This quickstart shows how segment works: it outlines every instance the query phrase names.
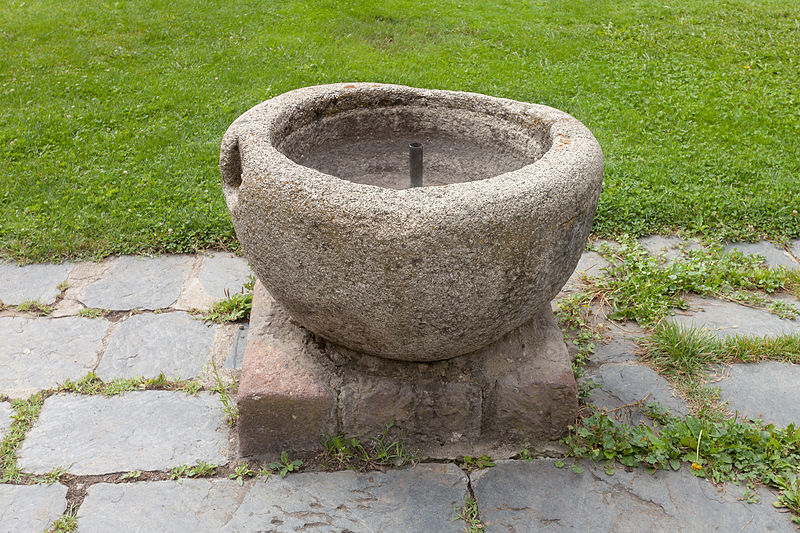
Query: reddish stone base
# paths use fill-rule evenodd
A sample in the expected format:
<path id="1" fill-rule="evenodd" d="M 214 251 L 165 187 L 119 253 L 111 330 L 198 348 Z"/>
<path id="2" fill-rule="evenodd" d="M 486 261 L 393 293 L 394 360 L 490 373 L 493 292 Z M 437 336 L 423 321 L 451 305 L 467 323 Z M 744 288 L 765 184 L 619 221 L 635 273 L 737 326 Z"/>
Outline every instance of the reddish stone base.
<path id="1" fill-rule="evenodd" d="M 577 414 L 577 387 L 564 341 L 548 305 L 528 323 L 481 350 L 446 361 L 422 363 L 392 361 L 354 352 L 320 339 L 292 321 L 288 314 L 273 300 L 261 284 L 257 282 L 237 401 L 240 416 L 238 428 L 241 456 L 272 454 L 285 450 L 308 451 L 321 449 L 323 435 L 343 435 L 366 440 L 382 433 L 391 422 L 391 435 L 429 452 L 434 448 L 469 449 L 556 440 L 564 435 Z"/>

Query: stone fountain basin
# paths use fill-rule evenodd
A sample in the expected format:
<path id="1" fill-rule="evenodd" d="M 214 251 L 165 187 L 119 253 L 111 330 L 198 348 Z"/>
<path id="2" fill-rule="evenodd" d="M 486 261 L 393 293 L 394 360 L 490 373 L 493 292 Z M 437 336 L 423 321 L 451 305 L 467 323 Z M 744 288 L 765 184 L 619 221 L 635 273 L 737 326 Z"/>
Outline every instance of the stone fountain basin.
<path id="1" fill-rule="evenodd" d="M 405 361 L 437 361 L 476 351 L 544 312 L 574 270 L 589 234 L 602 182 L 603 154 L 591 132 L 574 117 L 550 107 L 469 93 L 354 82 L 302 88 L 277 96 L 250 109 L 233 123 L 223 137 L 220 162 L 225 198 L 243 251 L 264 286 L 295 320 L 316 334 L 358 352 Z M 425 187 L 408 188 L 408 144 L 417 140 L 425 145 Z"/>

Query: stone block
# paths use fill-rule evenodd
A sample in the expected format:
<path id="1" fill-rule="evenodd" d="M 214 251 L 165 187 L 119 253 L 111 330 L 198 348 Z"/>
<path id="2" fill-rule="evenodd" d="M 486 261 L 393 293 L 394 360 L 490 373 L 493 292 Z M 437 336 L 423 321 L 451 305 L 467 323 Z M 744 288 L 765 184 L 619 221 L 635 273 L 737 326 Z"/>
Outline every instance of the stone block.
<path id="1" fill-rule="evenodd" d="M 723 337 L 738 335 L 743 336 L 748 335 L 761 337 L 768 336 L 772 337 L 784 334 L 793 334 L 800 333 L 800 320 L 796 319 L 791 320 L 783 319 L 765 310 L 748 307 L 731 302 L 709 298 L 691 297 L 686 300 L 690 306 L 690 313 L 675 315 L 666 320 L 688 327 L 702 328 Z"/>
<path id="2" fill-rule="evenodd" d="M 800 388 L 800 366 L 793 364 L 774 361 L 765 361 L 757 364 L 738 364 L 722 368 L 720 379 L 715 379 L 713 385 L 719 387 L 721 399 L 728 403 L 727 408 L 750 418 L 759 418 L 768 423 L 784 426 L 791 424 L 800 425 L 800 405 L 797 401 L 797 393 Z"/>
<path id="3" fill-rule="evenodd" d="M 66 280 L 75 265 L 71 263 L 55 264 L 36 264 L 20 266 L 14 263 L 0 261 L 0 302 L 7 305 L 18 305 L 26 301 L 36 301 L 43 304 L 53 304 L 60 292 L 59 285 Z"/>
<path id="4" fill-rule="evenodd" d="M 66 499 L 67 487 L 61 484 L 45 485 L 16 485 L 0 484 L 0 533 L 13 533 L 49 531 L 50 526 L 65 510 L 67 503 Z"/>
<path id="5" fill-rule="evenodd" d="M 99 280 L 92 283 L 84 288 L 78 298 L 80 302 L 89 307 L 113 310 L 125 310 L 136 309 L 153 310 L 171 307 L 178 299 L 184 282 L 192 266 L 193 256 L 166 255 L 154 257 L 121 256 L 115 260 L 110 271 Z"/>
<path id="6" fill-rule="evenodd" d="M 97 375 L 106 382 L 118 378 L 129 378 L 138 376 L 155 377 L 162 373 L 169 378 L 190 379 L 198 376 L 204 366 L 210 359 L 216 326 L 210 326 L 182 312 L 156 314 L 140 314 L 129 317 L 117 326 L 111 335 L 109 344 L 96 370 Z"/>
<path id="7" fill-rule="evenodd" d="M 249 332 L 237 397 L 239 416 L 238 428 L 241 454 L 248 455 L 288 449 L 297 450 L 317 449 L 320 445 L 320 438 L 325 432 L 336 433 L 336 394 L 330 384 L 330 371 L 310 352 L 305 333 L 290 322 L 288 315 L 276 305 L 261 284 L 256 283 Z"/>
<path id="8" fill-rule="evenodd" d="M 472 354 L 436 362 L 413 362 L 390 360 L 352 351 L 319 338 L 300 328 L 257 282 L 237 402 L 240 414 L 239 435 L 243 455 L 274 453 L 284 449 L 319 449 L 325 433 L 368 439 L 382 433 L 391 422 L 391 436 L 400 438 L 407 444 L 424 446 L 435 453 L 437 447 L 551 440 L 562 437 L 577 415 L 577 389 L 567 351 L 549 306 L 540 310 L 532 321 L 504 336 L 500 341 Z"/>
<path id="9" fill-rule="evenodd" d="M 0 440 L 1 442 L 6 432 L 12 423 L 12 415 L 13 411 L 10 403 L 6 402 L 0 402 Z"/>
<path id="10" fill-rule="evenodd" d="M 235 481 L 224 479 L 192 479 L 124 484 L 99 483 L 91 486 L 78 514 L 80 533 L 105 533 L 111 531 L 130 531 L 133 524 L 137 531 L 158 532 L 190 531 L 201 533 L 234 532 L 238 533 L 311 531 L 365 533 L 382 531 L 461 532 L 464 524 L 454 520 L 453 509 L 462 506 L 468 494 L 466 476 L 453 464 L 422 464 L 409 469 L 362 473 L 348 471 L 329 473 L 294 473 L 283 480 L 273 475 L 267 482 L 251 481 L 241 486 Z"/>
<path id="11" fill-rule="evenodd" d="M 44 473 L 61 466 L 76 475 L 89 475 L 136 470 L 164 470 L 183 464 L 196 464 L 199 460 L 221 465 L 227 462 L 228 435 L 221 403 L 216 395 L 204 392 L 194 396 L 181 392 L 157 391 L 135 391 L 112 397 L 99 396 L 57 395 L 49 397 L 44 403 L 39 418 L 27 435 L 18 453 L 18 465 L 25 472 Z"/>
<path id="12" fill-rule="evenodd" d="M 481 387 L 475 383 L 424 380 L 414 381 L 364 374 L 348 380 L 341 390 L 340 403 L 342 430 L 345 435 L 372 436 L 382 434 L 389 422 L 393 424 L 392 432 L 401 435 L 408 442 L 436 441 L 441 443 L 469 441 L 477 440 L 480 436 L 482 414 Z"/>
<path id="13" fill-rule="evenodd" d="M 800 268 L 800 265 L 794 257 L 788 252 L 782 248 L 778 248 L 772 243 L 765 241 L 754 243 L 732 243 L 725 247 L 725 252 L 730 252 L 737 250 L 746 255 L 756 255 L 763 256 L 765 260 L 765 264 L 771 267 L 783 266 L 789 268 Z"/>
<path id="14" fill-rule="evenodd" d="M 669 532 L 687 533 L 711 531 L 730 532 L 796 532 L 788 513 L 776 513 L 771 504 L 776 498 L 768 489 L 761 488 L 761 502 L 753 504 L 738 500 L 745 488 L 727 484 L 721 489 L 706 480 L 693 476 L 687 466 L 678 471 L 661 470 L 651 475 L 640 469 L 617 468 L 613 476 L 605 473 L 603 464 L 590 461 L 580 461 L 585 472 L 576 475 L 570 468 L 556 468 L 552 459 L 538 459 L 529 463 L 522 461 L 499 461 L 495 467 L 472 473 L 470 477 L 480 516 L 487 531 L 502 531 L 520 533 L 548 531 L 579 532 Z"/>
<path id="15" fill-rule="evenodd" d="M 109 322 L 104 319 L 93 319 L 77 317 L 52 318 L 1 317 L 0 322 L 0 369 L 0 393 L 18 398 L 27 396 L 39 390 L 51 388 L 69 379 L 78 380 L 94 368 L 101 353 L 103 340 L 109 328 Z"/>

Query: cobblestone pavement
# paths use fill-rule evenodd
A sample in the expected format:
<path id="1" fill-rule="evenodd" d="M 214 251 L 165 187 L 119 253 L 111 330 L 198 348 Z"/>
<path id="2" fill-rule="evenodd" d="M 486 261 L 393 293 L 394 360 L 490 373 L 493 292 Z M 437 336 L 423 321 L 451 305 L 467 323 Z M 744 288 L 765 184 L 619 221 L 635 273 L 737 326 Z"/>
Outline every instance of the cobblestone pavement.
<path id="1" fill-rule="evenodd" d="M 135 390 L 111 396 L 65 392 L 49 395 L 17 451 L 17 467 L 24 473 L 49 475 L 53 484 L 0 483 L 0 532 L 46 531 L 64 512 L 75 511 L 79 531 L 463 531 L 464 523 L 455 516 L 472 495 L 486 531 L 795 531 L 788 516 L 771 508 L 776 496 L 763 487 L 761 503 L 749 504 L 739 499 L 742 489 L 729 485 L 723 490 L 683 470 L 646 475 L 645 471 L 618 469 L 613 477 L 588 461 L 582 474 L 552 467 L 554 458 L 498 461 L 496 467 L 466 473 L 450 462 L 423 462 L 412 468 L 389 469 L 384 472 L 302 472 L 285 477 L 235 477 L 238 452 L 216 384 L 236 380 L 247 335 L 247 324 L 207 325 L 192 313 L 241 290 L 251 272 L 244 260 L 230 254 L 212 252 L 189 256 L 119 257 L 101 262 L 22 266 L 0 262 L 0 299 L 7 307 L 0 312 L 0 436 L 10 437 L 15 412 L 11 402 L 79 380 L 91 371 L 106 383 L 119 378 L 164 376 L 198 383 L 203 390 Z M 599 384 L 588 402 L 608 410 L 635 403 L 647 395 L 677 415 L 686 415 L 690 409 L 667 381 L 636 358 L 638 326 L 612 328 L 609 341 L 598 346 L 585 375 Z M 769 362 L 720 368 L 716 384 L 732 410 L 784 426 L 800 419 L 796 391 L 800 389 L 800 369 L 788 363 Z M 671 319 L 726 335 L 732 333 L 762 335 L 800 332 L 798 320 L 782 320 L 767 312 L 715 299 L 691 299 L 689 311 Z M 798 268 L 793 256 L 767 243 L 737 245 L 744 252 L 765 255 L 770 264 Z M 219 466 L 217 475 L 201 479 L 171 479 L 172 468 L 204 462 Z M 579 271 L 602 276 L 603 257 L 587 251 L 563 294 L 576 290 Z M 651 252 L 677 257 L 676 238 L 651 237 L 642 241 Z M 32 301 L 52 309 L 47 317 L 21 311 L 16 306 Z M 626 411 L 634 422 L 639 415 L 635 409 Z"/>

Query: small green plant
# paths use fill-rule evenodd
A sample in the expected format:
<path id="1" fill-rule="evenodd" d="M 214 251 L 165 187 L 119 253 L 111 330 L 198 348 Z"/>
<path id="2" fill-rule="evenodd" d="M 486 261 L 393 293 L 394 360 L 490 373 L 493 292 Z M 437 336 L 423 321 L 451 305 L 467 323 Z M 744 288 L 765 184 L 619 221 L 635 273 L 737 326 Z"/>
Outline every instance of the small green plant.
<path id="1" fill-rule="evenodd" d="M 223 411 L 230 426 L 234 426 L 238 420 L 238 407 L 235 401 L 231 396 L 227 388 L 223 383 L 217 368 L 216 364 L 212 359 L 212 367 L 215 380 L 217 384 L 213 391 L 218 393 L 220 396 L 220 400 L 223 406 Z"/>
<path id="2" fill-rule="evenodd" d="M 484 526 L 480 520 L 477 507 L 477 500 L 471 496 L 466 500 L 464 505 L 460 511 L 454 506 L 454 512 L 457 516 L 451 521 L 461 520 L 465 522 L 465 526 L 464 529 L 465 533 L 478 533 L 484 531 Z"/>
<path id="3" fill-rule="evenodd" d="M 469 472 L 474 470 L 478 470 L 496 466 L 490 457 L 486 455 L 482 455 L 477 457 L 466 455 L 464 458 L 464 468 Z"/>
<path id="4" fill-rule="evenodd" d="M 62 467 L 56 467 L 44 475 L 43 482 L 49 485 L 59 482 L 63 476 L 67 475 L 67 470 Z"/>
<path id="5" fill-rule="evenodd" d="M 26 434 L 38 417 L 45 398 L 42 393 L 36 393 L 24 400 L 16 400 L 12 402 L 12 423 L 0 445 L 0 483 L 6 483 L 12 481 L 17 481 L 22 478 L 22 474 L 16 464 L 16 453 Z"/>
<path id="6" fill-rule="evenodd" d="M 202 461 L 197 464 L 189 468 L 187 473 L 188 477 L 194 478 L 201 477 L 208 477 L 212 476 L 216 473 L 217 465 L 203 461 Z"/>
<path id="7" fill-rule="evenodd" d="M 75 393 L 87 395 L 102 394 L 109 397 L 137 390 L 167 390 L 184 391 L 189 394 L 197 394 L 202 387 L 198 382 L 190 380 L 173 380 L 165 377 L 162 373 L 154 378 L 135 377 L 131 378 L 119 378 L 105 383 L 93 372 L 89 372 L 75 383 L 69 379 L 52 391 L 58 393 Z"/>
<path id="8" fill-rule="evenodd" d="M 172 468 L 170 474 L 170 479 L 174 480 L 179 479 L 184 477 L 188 477 L 190 467 L 186 464 L 183 464 Z"/>
<path id="9" fill-rule="evenodd" d="M 253 290 L 255 282 L 255 278 L 251 275 L 248 282 L 243 285 L 240 293 L 231 295 L 229 290 L 225 288 L 225 294 L 226 298 L 214 304 L 204 316 L 203 319 L 208 322 L 220 323 L 244 321 L 249 319 L 252 306 Z"/>
<path id="10" fill-rule="evenodd" d="M 689 293 L 720 298 L 766 309 L 785 318 L 794 318 L 800 311 L 796 306 L 767 296 L 777 291 L 789 291 L 797 294 L 800 289 L 800 271 L 781 267 L 771 268 L 763 264 L 763 258 L 743 254 L 738 251 L 727 253 L 719 244 L 696 250 L 688 250 L 681 261 L 664 262 L 652 255 L 633 238 L 623 235 L 619 240 L 619 246 L 601 245 L 597 249 L 610 263 L 604 270 L 605 276 L 585 278 L 588 289 L 564 299 L 559 303 L 561 316 L 575 328 L 584 318 L 579 317 L 581 312 L 585 313 L 591 303 L 598 301 L 610 307 L 609 318 L 617 320 L 636 320 L 642 327 L 652 327 L 676 309 L 684 309 L 688 306 L 683 296 Z"/>
<path id="11" fill-rule="evenodd" d="M 237 481 L 241 487 L 244 483 L 244 479 L 248 477 L 253 477 L 255 474 L 253 470 L 248 466 L 247 462 L 243 462 L 235 467 L 234 472 L 229 475 L 229 478 Z"/>
<path id="12" fill-rule="evenodd" d="M 97 318 L 102 316 L 108 312 L 102 309 L 94 308 L 83 308 L 78 311 L 78 315 L 82 317 L 89 318 Z"/>
<path id="13" fill-rule="evenodd" d="M 288 473 L 298 471 L 303 464 L 302 460 L 296 459 L 290 462 L 286 451 L 281 451 L 280 462 L 271 462 L 269 465 L 269 469 L 278 470 L 281 478 L 284 478 Z"/>
<path id="14" fill-rule="evenodd" d="M 269 480 L 272 475 L 272 472 L 270 468 L 266 465 L 262 465 L 259 469 L 258 474 L 257 472 L 257 477 L 264 477 L 264 481 L 265 483 Z"/>
<path id="15" fill-rule="evenodd" d="M 120 478 L 122 480 L 135 480 L 140 478 L 142 473 L 140 470 L 134 470 L 136 471 L 131 471 L 123 474 Z"/>
<path id="16" fill-rule="evenodd" d="M 794 523 L 800 525 L 800 480 L 795 472 L 783 477 L 776 478 L 776 484 L 780 490 L 779 499 L 772 505 L 778 508 L 786 508 L 794 513 L 792 520 Z"/>
<path id="17" fill-rule="evenodd" d="M 70 288 L 71 284 L 66 280 L 63 281 L 57 285 L 57 289 L 62 292 L 63 292 Z"/>
<path id="18" fill-rule="evenodd" d="M 519 459 L 528 462 L 532 462 L 534 458 L 526 447 L 519 453 Z"/>
<path id="19" fill-rule="evenodd" d="M 31 314 L 37 316 L 47 316 L 51 314 L 55 307 L 32 300 L 29 301 L 26 301 L 20 304 L 16 307 L 17 311 Z"/>
<path id="20" fill-rule="evenodd" d="M 77 509 L 74 505 L 70 505 L 66 511 L 56 520 L 48 531 L 48 533 L 73 533 L 77 531 Z"/>
<path id="21" fill-rule="evenodd" d="M 344 468 L 365 471 L 386 466 L 400 466 L 415 462 L 415 457 L 400 440 L 392 440 L 387 436 L 393 424 L 388 424 L 381 434 L 370 439 L 369 443 L 363 443 L 358 439 L 326 435 L 322 440 L 325 451 L 321 460 L 326 468 L 335 469 Z"/>

